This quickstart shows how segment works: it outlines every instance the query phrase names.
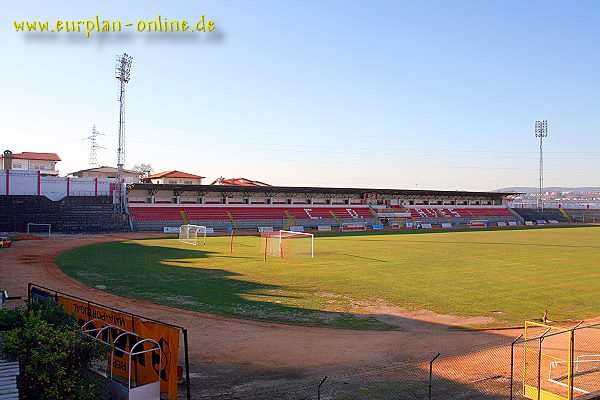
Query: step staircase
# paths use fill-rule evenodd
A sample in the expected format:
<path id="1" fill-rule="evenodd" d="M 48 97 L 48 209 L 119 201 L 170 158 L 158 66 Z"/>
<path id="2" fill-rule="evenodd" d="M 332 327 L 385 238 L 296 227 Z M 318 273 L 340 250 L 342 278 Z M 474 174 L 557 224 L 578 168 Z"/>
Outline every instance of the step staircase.
<path id="1" fill-rule="evenodd" d="M 189 220 L 185 211 L 186 210 L 180 210 L 180 214 L 183 220 L 185 225 L 187 225 L 189 224 Z"/>
<path id="2" fill-rule="evenodd" d="M 573 222 L 571 218 L 562 207 L 559 207 L 559 210 L 564 217 L 571 223 Z"/>
<path id="3" fill-rule="evenodd" d="M 437 212 L 440 217 L 444 219 L 447 223 L 452 223 L 452 220 L 441 212 L 441 211 L 438 210 Z"/>
<path id="4" fill-rule="evenodd" d="M 379 221 L 380 222 L 378 214 L 369 204 L 369 210 L 373 217 Z"/>
<path id="5" fill-rule="evenodd" d="M 341 225 L 342 223 L 342 221 L 336 216 L 332 210 L 329 210 L 329 212 L 333 218 L 336 222 L 337 224 Z"/>
<path id="6" fill-rule="evenodd" d="M 290 226 L 295 226 L 297 225 L 297 221 L 296 220 L 291 214 L 289 211 L 285 210 L 285 214 L 288 218 L 288 223 L 289 221 Z"/>
<path id="7" fill-rule="evenodd" d="M 229 218 L 231 221 L 232 225 L 234 229 L 237 229 L 237 222 L 233 217 L 230 211 L 227 211 L 227 214 Z"/>

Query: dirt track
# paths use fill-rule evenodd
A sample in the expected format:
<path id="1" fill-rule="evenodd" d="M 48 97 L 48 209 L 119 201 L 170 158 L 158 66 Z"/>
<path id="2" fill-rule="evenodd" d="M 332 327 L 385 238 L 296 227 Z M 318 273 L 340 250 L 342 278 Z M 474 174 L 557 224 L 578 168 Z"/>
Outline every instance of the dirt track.
<path id="1" fill-rule="evenodd" d="M 381 366 L 452 350 L 498 342 L 506 337 L 519 335 L 517 331 L 483 332 L 464 332 L 448 330 L 448 325 L 406 318 L 400 325 L 401 329 L 394 331 L 362 331 L 304 327 L 243 320 L 172 308 L 117 296 L 84 285 L 63 274 L 51 261 L 59 254 L 75 247 L 106 241 L 144 237 L 149 235 L 121 235 L 73 236 L 34 241 L 17 241 L 10 249 L 0 249 L 0 290 L 8 290 L 10 296 L 27 296 L 27 284 L 31 282 L 114 307 L 189 328 L 190 351 L 193 391 L 198 394 L 222 393 L 237 387 L 252 387 L 270 382 L 290 382 L 298 378 L 350 371 L 357 368 Z"/>

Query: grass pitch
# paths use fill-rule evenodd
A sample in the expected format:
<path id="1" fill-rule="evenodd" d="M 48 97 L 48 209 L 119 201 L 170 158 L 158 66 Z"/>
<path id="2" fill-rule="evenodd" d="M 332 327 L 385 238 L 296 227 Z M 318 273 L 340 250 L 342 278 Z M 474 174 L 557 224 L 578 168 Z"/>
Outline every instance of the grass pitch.
<path id="1" fill-rule="evenodd" d="M 495 320 L 487 326 L 521 325 L 525 319 L 541 319 L 546 305 L 553 322 L 600 316 L 600 303 L 596 300 L 600 289 L 600 227 L 454 232 L 411 234 L 360 234 L 336 236 L 315 236 L 315 257 L 286 260 L 271 257 L 263 262 L 260 237 L 240 236 L 235 238 L 233 255 L 229 251 L 229 237 L 209 237 L 206 246 L 193 246 L 179 243 L 177 239 L 132 240 L 87 246 L 60 255 L 56 261 L 61 270 L 78 280 L 112 293 L 182 308 L 247 318 L 309 325 L 377 329 L 393 328 L 388 319 L 380 319 L 364 311 L 400 307 L 410 310 L 426 309 L 442 314 L 491 317 Z"/>

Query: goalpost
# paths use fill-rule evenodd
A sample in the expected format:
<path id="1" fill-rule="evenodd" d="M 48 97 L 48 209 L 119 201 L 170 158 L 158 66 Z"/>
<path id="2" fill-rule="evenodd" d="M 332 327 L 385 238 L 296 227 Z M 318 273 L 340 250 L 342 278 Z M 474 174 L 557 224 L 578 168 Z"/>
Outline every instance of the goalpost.
<path id="1" fill-rule="evenodd" d="M 187 224 L 180 226 L 179 235 L 179 241 L 187 244 L 198 245 L 198 236 L 199 232 L 203 240 L 203 244 L 206 245 L 206 232 L 207 230 L 205 226 Z"/>
<path id="2" fill-rule="evenodd" d="M 274 232 L 264 232 L 260 235 L 263 239 L 263 250 L 265 261 L 268 255 L 287 259 L 290 258 L 306 256 L 305 257 L 314 258 L 314 234 L 282 230 Z"/>
<path id="3" fill-rule="evenodd" d="M 30 235 L 34 233 L 37 234 L 44 234 L 48 236 L 46 237 L 50 237 L 51 233 L 51 224 L 39 223 L 28 223 L 27 226 L 27 235 Z"/>

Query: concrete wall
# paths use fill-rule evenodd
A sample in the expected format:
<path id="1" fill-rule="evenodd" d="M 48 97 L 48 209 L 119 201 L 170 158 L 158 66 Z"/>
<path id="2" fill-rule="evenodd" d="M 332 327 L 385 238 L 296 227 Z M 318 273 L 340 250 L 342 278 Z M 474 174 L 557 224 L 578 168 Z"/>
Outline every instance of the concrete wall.
<path id="1" fill-rule="evenodd" d="M 38 171 L 0 170 L 0 195 L 34 195 L 45 196 L 52 200 L 56 201 L 68 196 L 107 196 L 112 195 L 112 189 L 115 183 L 114 179 L 76 178 L 69 178 L 49 176 L 43 176 Z"/>

